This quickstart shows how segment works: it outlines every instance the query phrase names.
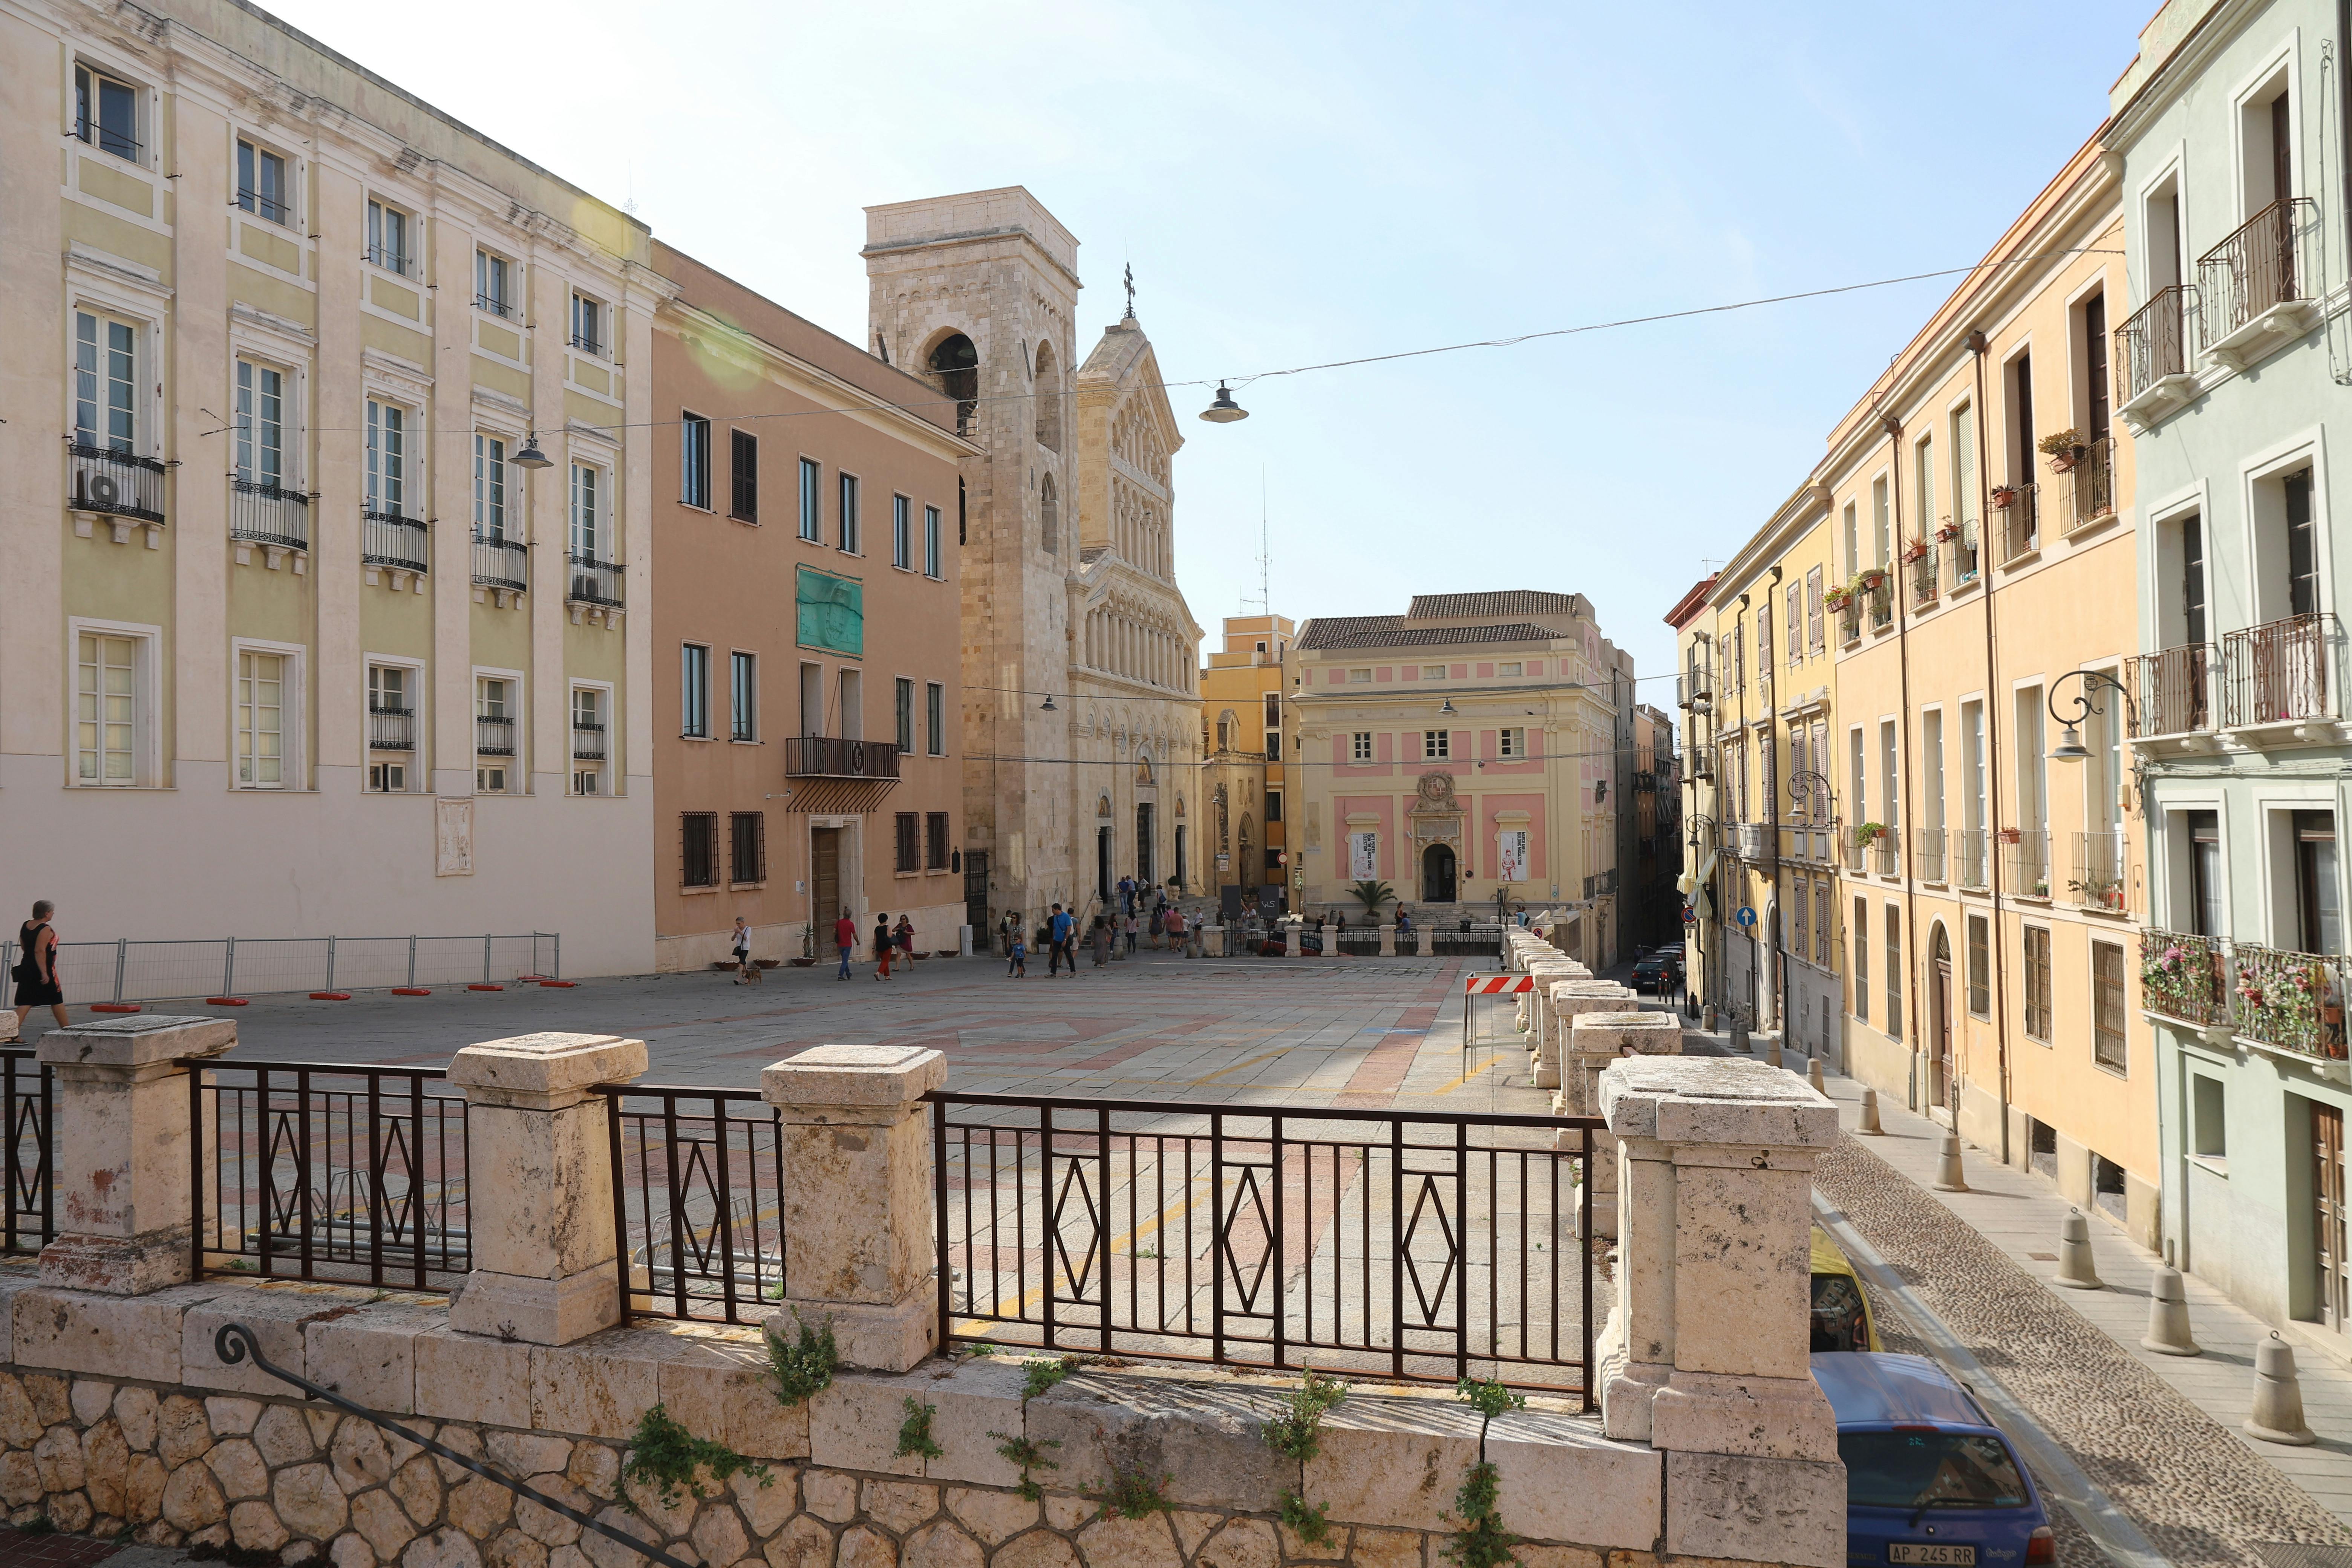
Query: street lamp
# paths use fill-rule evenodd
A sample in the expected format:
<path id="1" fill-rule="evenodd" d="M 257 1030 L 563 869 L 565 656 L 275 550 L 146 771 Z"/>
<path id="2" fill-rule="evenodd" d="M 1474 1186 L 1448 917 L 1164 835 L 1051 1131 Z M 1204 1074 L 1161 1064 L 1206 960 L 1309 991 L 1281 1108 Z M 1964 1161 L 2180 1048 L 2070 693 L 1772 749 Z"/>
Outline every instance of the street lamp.
<path id="1" fill-rule="evenodd" d="M 2063 724 L 2061 741 L 2046 754 L 2051 761 L 2081 762 L 2092 755 L 2081 738 L 2080 726 L 2091 715 L 2105 711 L 2094 698 L 2101 689 L 2112 689 L 2123 701 L 2127 721 L 2137 729 L 2137 712 L 2127 688 L 2114 677 L 2099 671 L 2084 669 L 2068 672 L 2053 682 L 2046 705 L 2051 717 Z M 2074 710 L 2071 718 L 2061 714 L 2057 706 L 2058 689 L 2070 679 L 2082 681 L 2083 690 L 2074 696 Z"/>
<path id="2" fill-rule="evenodd" d="M 1209 422 L 1223 423 L 1236 422 L 1248 417 L 1248 413 L 1234 402 L 1224 382 L 1221 380 L 1217 393 L 1212 404 L 1200 414 L 1199 417 Z"/>
<path id="3" fill-rule="evenodd" d="M 552 467 L 552 461 L 539 448 L 535 430 L 528 435 L 522 448 L 514 454 L 510 460 L 515 466 L 529 470 L 540 470 Z"/>
<path id="4" fill-rule="evenodd" d="M 1458 716 L 1458 711 L 1447 698 L 1444 702 L 1439 712 L 1439 716 L 1451 717 Z"/>

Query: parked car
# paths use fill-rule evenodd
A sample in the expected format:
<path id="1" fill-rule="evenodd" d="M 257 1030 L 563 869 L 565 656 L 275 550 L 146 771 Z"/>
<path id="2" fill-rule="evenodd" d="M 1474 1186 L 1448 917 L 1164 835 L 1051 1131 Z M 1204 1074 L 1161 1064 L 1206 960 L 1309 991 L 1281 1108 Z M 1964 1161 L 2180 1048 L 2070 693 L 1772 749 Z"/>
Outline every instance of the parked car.
<path id="1" fill-rule="evenodd" d="M 1878 1351 L 1880 1347 L 1864 1288 L 1853 1266 L 1825 1230 L 1816 1224 L 1811 1230 L 1811 1351 L 1816 1352 Z"/>
<path id="2" fill-rule="evenodd" d="M 1646 992 L 1663 995 L 1680 983 L 1682 970 L 1682 956 L 1679 948 L 1654 951 L 1637 960 L 1633 971 L 1632 984 L 1636 993 Z"/>
<path id="3" fill-rule="evenodd" d="M 1259 955 L 1266 957 L 1286 957 L 1286 938 L 1285 929 L 1277 928 L 1269 931 L 1260 943 Z M 1301 955 L 1320 955 L 1324 950 L 1324 934 L 1307 928 L 1300 932 L 1299 948 Z"/>
<path id="4" fill-rule="evenodd" d="M 1916 1355 L 1858 1351 L 1814 1353 L 1811 1370 L 1836 1414 L 1840 1456 L 1847 1470 L 1848 1563 L 1884 1563 L 1895 1568 L 2049 1568 L 2056 1563 L 2054 1537 L 2042 1500 L 2014 1450 L 1969 1391 L 1934 1361 Z"/>

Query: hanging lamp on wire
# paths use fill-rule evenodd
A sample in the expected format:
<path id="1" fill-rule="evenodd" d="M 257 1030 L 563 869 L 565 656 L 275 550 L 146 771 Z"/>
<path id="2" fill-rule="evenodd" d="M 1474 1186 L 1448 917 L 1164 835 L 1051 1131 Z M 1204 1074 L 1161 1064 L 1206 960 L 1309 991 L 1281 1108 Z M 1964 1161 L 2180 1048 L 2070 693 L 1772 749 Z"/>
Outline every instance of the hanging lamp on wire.
<path id="1" fill-rule="evenodd" d="M 1248 417 L 1248 412 L 1234 402 L 1224 382 L 1221 380 L 1217 393 L 1212 404 L 1200 414 L 1199 417 L 1207 421 L 1218 423 L 1233 423 Z"/>

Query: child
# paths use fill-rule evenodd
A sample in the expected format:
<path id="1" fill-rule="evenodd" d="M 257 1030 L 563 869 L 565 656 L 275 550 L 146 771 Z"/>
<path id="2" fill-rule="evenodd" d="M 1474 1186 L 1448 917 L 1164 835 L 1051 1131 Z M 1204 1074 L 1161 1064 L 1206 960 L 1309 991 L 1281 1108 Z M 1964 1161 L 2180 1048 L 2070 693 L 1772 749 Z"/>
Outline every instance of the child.
<path id="1" fill-rule="evenodd" d="M 1025 958 L 1027 948 L 1022 931 L 1016 925 L 1008 934 L 1008 977 L 1025 977 Z"/>

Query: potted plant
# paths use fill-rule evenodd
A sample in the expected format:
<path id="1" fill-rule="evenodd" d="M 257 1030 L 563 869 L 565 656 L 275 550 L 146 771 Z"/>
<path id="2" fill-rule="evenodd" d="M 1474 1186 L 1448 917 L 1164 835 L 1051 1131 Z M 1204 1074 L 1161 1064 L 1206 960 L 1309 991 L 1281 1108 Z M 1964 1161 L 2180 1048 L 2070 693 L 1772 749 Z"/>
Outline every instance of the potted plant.
<path id="1" fill-rule="evenodd" d="M 2021 829 L 2011 826 L 1998 829 L 1998 837 L 2001 843 L 2009 845 L 2018 844 L 2021 838 Z"/>
<path id="2" fill-rule="evenodd" d="M 1961 527 L 1948 517 L 1940 521 L 1935 536 L 1937 542 L 1948 542 L 1958 537 L 1962 531 Z"/>
<path id="3" fill-rule="evenodd" d="M 1360 880 L 1350 885 L 1349 893 L 1363 905 L 1367 912 L 1377 919 L 1384 904 L 1396 899 L 1391 884 L 1376 880 Z"/>
<path id="4" fill-rule="evenodd" d="M 1855 839 L 1858 847 L 1866 848 L 1886 834 L 1887 829 L 1884 824 L 1873 821 L 1860 824 L 1855 829 Z"/>
<path id="5" fill-rule="evenodd" d="M 1885 585 L 1887 574 L 1885 568 L 1875 565 L 1864 567 L 1855 574 L 1855 582 L 1862 590 L 1874 593 Z"/>
<path id="6" fill-rule="evenodd" d="M 1992 505 L 1995 509 L 2006 510 L 2013 507 L 2018 499 L 2019 493 L 2017 487 L 2005 484 L 1994 487 L 1990 493 Z"/>
<path id="7" fill-rule="evenodd" d="M 1903 560 L 1906 563 L 1915 563 L 1925 557 L 1928 552 L 1929 546 L 1924 539 L 1915 537 L 1906 542 L 1903 552 Z"/>
<path id="8" fill-rule="evenodd" d="M 1823 600 L 1825 606 L 1832 612 L 1842 612 L 1853 602 L 1854 591 L 1851 586 L 1841 584 L 1832 584 L 1824 592 Z"/>
<path id="9" fill-rule="evenodd" d="M 2050 469 L 2054 474 L 2069 473 L 2087 454 L 2087 445 L 2079 428 L 2069 427 L 2043 437 L 2037 443 L 2037 448 L 2048 458 Z"/>
<path id="10" fill-rule="evenodd" d="M 792 964 L 796 967 L 805 968 L 813 966 L 816 962 L 814 943 L 815 922 L 813 918 L 803 923 L 803 954 L 791 959 Z"/>

